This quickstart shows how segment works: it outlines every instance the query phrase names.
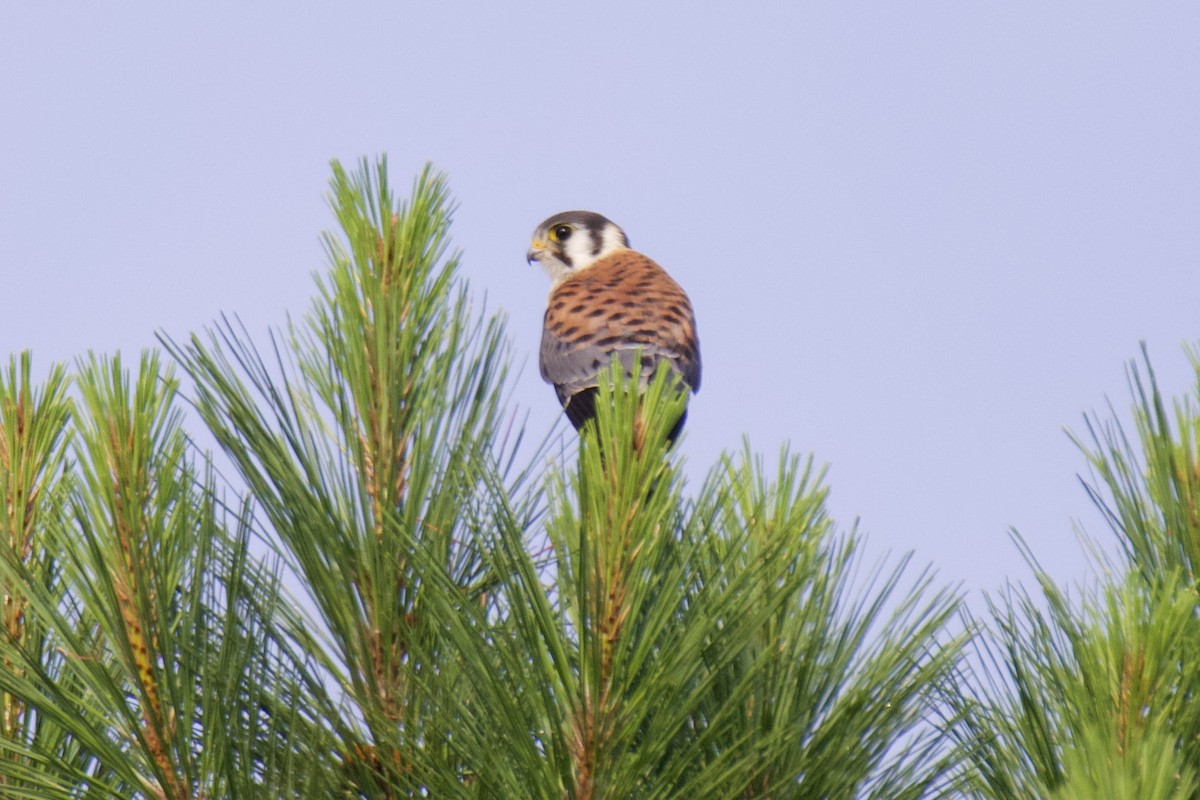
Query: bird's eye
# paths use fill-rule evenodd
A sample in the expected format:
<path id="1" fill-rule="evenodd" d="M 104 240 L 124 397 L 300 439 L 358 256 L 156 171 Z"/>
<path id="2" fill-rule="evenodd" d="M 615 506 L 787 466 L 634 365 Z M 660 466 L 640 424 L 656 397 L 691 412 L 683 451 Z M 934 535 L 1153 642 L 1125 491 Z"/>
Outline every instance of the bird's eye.
<path id="1" fill-rule="evenodd" d="M 570 237 L 573 231 L 572 226 L 564 224 L 555 226 L 550 233 L 550 238 L 559 243 L 564 242 Z"/>

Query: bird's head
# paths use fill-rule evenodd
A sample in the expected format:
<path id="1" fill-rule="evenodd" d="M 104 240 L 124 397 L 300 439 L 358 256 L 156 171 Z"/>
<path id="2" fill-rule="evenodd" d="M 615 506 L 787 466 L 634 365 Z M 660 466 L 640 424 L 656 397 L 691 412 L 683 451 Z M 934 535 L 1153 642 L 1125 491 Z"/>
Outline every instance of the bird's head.
<path id="1" fill-rule="evenodd" d="M 613 252 L 630 247 L 628 238 L 619 226 L 600 214 L 588 211 L 569 211 L 554 215 L 542 223 L 535 231 L 527 259 L 529 263 L 538 262 L 557 283 L 585 269 Z"/>

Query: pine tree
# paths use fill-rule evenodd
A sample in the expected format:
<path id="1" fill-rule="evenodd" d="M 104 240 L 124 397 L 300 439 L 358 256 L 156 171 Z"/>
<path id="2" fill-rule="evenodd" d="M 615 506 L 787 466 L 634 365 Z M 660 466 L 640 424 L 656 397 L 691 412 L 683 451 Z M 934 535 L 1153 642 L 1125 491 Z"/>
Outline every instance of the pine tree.
<path id="1" fill-rule="evenodd" d="M 990 636 L 982 642 L 986 682 L 963 681 L 951 702 L 961 713 L 962 726 L 958 732 L 963 773 L 972 796 L 986 798 L 1095 798 L 1099 800 L 1171 800 L 1200 797 L 1200 608 L 1196 575 L 1200 560 L 1200 410 L 1193 399 L 1176 404 L 1173 427 L 1147 358 L 1143 370 L 1131 365 L 1130 380 L 1135 397 L 1136 439 L 1130 438 L 1119 423 L 1087 418 L 1088 438 L 1075 438 L 1093 469 L 1087 489 L 1120 544 L 1120 557 L 1097 557 L 1100 579 L 1077 592 L 1077 599 L 1050 579 L 1025 549 L 1038 574 L 1040 597 L 1014 586 L 990 605 Z M 1200 376 L 1200 360 L 1192 356 Z"/>
<path id="2" fill-rule="evenodd" d="M 181 341 L 162 337 L 174 366 L 147 352 L 132 370 L 121 358 L 90 356 L 34 385 L 28 355 L 13 360 L 0 387 L 0 489 L 6 499 L 0 579 L 6 635 L 0 643 L 0 793 L 14 797 L 58 797 L 915 798 L 949 793 L 956 762 L 938 722 L 965 637 L 954 632 L 959 597 L 904 560 L 863 572 L 861 538 L 835 529 L 826 512 L 823 476 L 810 460 L 784 451 L 771 467 L 747 445 L 717 462 L 692 498 L 660 421 L 677 417 L 679 400 L 661 376 L 644 392 L 633 391 L 617 368 L 599 395 L 597 420 L 569 457 L 529 443 L 504 405 L 509 349 L 502 317 L 476 311 L 450 248 L 451 204 L 443 177 L 426 168 L 405 201 L 396 200 L 382 160 L 350 172 L 335 163 L 329 198 L 339 229 L 325 238 L 329 263 L 309 312 L 262 347 L 232 318 Z M 183 431 L 189 404 L 233 468 L 224 480 Z"/>

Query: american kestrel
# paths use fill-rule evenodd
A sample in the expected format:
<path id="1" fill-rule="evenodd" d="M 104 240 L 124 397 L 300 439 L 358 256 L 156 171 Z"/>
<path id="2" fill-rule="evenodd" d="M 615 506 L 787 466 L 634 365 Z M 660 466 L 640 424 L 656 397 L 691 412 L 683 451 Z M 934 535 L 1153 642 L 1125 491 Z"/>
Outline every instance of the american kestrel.
<path id="1" fill-rule="evenodd" d="M 684 290 L 653 260 L 629 248 L 629 240 L 623 230 L 604 216 L 590 211 L 567 211 L 551 217 L 536 228 L 527 260 L 539 263 L 554 280 L 545 314 L 540 356 L 541 377 L 553 385 L 569 420 L 578 431 L 593 416 L 599 376 L 608 366 L 616 353 L 631 376 L 636 352 L 642 352 L 638 380 L 644 388 L 660 362 L 666 362 L 692 393 L 700 388 L 701 362 L 693 308 Z M 669 434 L 672 443 L 679 435 L 686 417 L 686 409 Z"/>

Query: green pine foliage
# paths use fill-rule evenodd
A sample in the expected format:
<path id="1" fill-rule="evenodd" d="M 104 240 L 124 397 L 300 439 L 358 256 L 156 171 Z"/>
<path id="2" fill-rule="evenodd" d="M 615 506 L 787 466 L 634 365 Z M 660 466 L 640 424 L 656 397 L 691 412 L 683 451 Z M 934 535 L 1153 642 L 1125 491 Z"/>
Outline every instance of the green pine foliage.
<path id="1" fill-rule="evenodd" d="M 279 609 L 279 584 L 264 562 L 251 562 L 249 517 L 231 513 L 223 505 L 210 467 L 196 465 L 182 430 L 176 381 L 155 355 L 146 354 L 132 374 L 118 357 L 81 359 L 72 377 L 77 392 L 68 396 L 66 371 L 55 367 L 40 389 L 32 386 L 29 356 L 12 361 L 0 390 L 4 494 L 8 499 L 0 583 L 4 588 L 5 635 L 0 641 L 0 687 L 5 705 L 4 734 L 0 744 L 0 797 L 166 797 L 232 796 L 249 782 L 280 796 L 306 791 L 314 750 L 324 752 L 311 687 L 303 687 L 298 658 L 274 630 L 289 612 Z"/>
<path id="2" fill-rule="evenodd" d="M 989 798 L 1100 798 L 1148 800 L 1200 797 L 1200 598 L 1195 570 L 1200 547 L 1200 421 L 1194 399 L 1177 403 L 1172 423 L 1147 360 L 1144 370 L 1131 366 L 1137 438 L 1130 438 L 1119 424 L 1088 418 L 1089 439 L 1076 439 L 1091 464 L 1094 478 L 1086 485 L 1123 549 L 1120 559 L 1098 559 L 1102 580 L 1077 592 L 1077 600 L 1038 569 L 1040 597 L 1015 587 L 990 605 L 991 631 L 981 646 L 991 679 L 980 686 L 965 680 L 950 701 L 961 713 L 962 727 L 958 730 L 963 774 L 974 796 Z"/>
<path id="3" fill-rule="evenodd" d="M 1037 597 L 1013 586 L 966 626 L 959 595 L 902 557 L 867 565 L 858 533 L 838 530 L 828 515 L 823 471 L 786 449 L 770 462 L 746 444 L 719 459 L 693 490 L 665 436 L 683 401 L 666 371 L 638 392 L 615 364 L 576 450 L 528 442 L 505 403 L 510 348 L 502 317 L 475 308 L 449 238 L 453 208 L 444 179 L 427 167 L 399 199 L 382 160 L 349 171 L 334 163 L 329 200 L 338 227 L 324 238 L 328 261 L 307 314 L 260 342 L 232 318 L 164 346 L 133 361 L 91 354 L 36 381 L 29 353 L 13 357 L 0 378 L 0 797 L 24 798 L 904 798 L 947 797 L 1188 798 L 1199 796 L 1196 601 L 1200 440 L 1194 409 L 1182 404 L 1170 420 L 1155 387 L 1133 374 L 1142 409 L 1137 447 L 1116 428 L 1091 421 L 1092 494 L 1122 539 L 1125 560 L 1076 601 L 1043 576 Z M 221 453 L 203 453 L 184 430 L 200 424 Z M 981 659 L 963 656 L 975 629 Z"/>

